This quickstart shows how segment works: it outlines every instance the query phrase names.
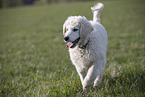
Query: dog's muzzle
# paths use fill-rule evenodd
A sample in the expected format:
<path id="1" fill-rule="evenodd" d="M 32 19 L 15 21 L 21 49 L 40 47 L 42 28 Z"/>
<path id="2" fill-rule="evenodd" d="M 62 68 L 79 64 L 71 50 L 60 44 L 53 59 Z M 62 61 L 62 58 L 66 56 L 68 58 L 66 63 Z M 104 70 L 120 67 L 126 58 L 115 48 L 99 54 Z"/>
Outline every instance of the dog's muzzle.
<path id="1" fill-rule="evenodd" d="M 80 38 L 81 37 L 77 38 L 75 41 L 71 42 L 68 42 L 66 45 L 67 48 L 72 48 L 76 47 L 78 42 L 79 42 Z M 69 40 L 69 37 L 65 37 L 64 40 L 65 41 Z"/>

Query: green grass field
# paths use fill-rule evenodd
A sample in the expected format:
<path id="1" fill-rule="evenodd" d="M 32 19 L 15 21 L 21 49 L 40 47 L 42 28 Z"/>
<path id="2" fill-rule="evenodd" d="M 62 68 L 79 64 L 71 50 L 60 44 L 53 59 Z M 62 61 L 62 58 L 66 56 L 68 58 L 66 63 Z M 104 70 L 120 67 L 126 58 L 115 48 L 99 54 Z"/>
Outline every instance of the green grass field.
<path id="1" fill-rule="evenodd" d="M 75 68 L 72 64 L 69 58 L 69 54 L 64 42 L 63 43 L 62 26 L 67 17 L 71 15 L 81 15 L 86 16 L 89 20 L 92 19 L 92 13 L 90 9 L 96 2 L 85 2 L 62 4 L 39 6 L 33 6 L 21 7 L 9 9 L 1 9 L 0 12 L 0 97 L 4 96 L 9 97 L 16 96 L 37 97 L 41 97 L 45 96 L 52 97 L 58 96 L 58 97 L 91 96 L 91 97 L 98 96 L 103 97 L 108 96 L 113 97 L 120 96 L 137 97 L 141 97 L 145 96 L 145 29 L 145 2 L 142 0 L 116 1 L 114 0 L 108 1 L 101 2 L 104 3 L 105 7 L 101 14 L 101 22 L 105 27 L 108 32 L 108 36 L 109 42 L 107 53 L 107 62 L 104 73 L 102 85 L 96 89 L 92 89 L 89 93 L 82 94 L 82 88 L 80 80 Z"/>

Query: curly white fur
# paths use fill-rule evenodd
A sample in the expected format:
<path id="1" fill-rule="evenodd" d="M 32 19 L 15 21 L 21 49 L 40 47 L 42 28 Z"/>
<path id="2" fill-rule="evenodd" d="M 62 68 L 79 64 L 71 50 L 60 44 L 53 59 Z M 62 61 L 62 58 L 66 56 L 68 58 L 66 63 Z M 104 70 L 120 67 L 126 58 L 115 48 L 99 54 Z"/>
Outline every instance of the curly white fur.
<path id="1" fill-rule="evenodd" d="M 80 77 L 83 88 L 84 91 L 89 89 L 89 88 L 91 85 L 96 86 L 98 86 L 101 82 L 103 74 L 103 71 L 105 67 L 106 61 L 106 53 L 108 41 L 107 36 L 107 32 L 104 27 L 100 24 L 100 13 L 104 6 L 102 3 L 100 3 L 91 8 L 93 12 L 94 18 L 93 16 L 93 21 L 88 21 L 85 17 L 79 16 L 72 16 L 68 18 L 65 22 L 63 26 L 63 31 L 64 37 L 69 37 L 67 40 L 67 42 L 72 42 L 76 40 L 76 39 L 80 37 L 80 39 L 76 47 L 72 48 L 69 48 L 70 57 L 72 61 L 72 62 L 75 66 L 78 73 Z M 76 31 L 72 30 L 74 29 L 79 29 Z"/>

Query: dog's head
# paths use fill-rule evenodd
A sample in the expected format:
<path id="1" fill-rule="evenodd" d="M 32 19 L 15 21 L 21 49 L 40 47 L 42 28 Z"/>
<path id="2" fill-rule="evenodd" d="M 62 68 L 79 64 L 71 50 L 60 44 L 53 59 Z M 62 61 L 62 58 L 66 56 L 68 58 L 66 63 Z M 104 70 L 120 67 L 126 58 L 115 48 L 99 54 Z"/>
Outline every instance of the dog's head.
<path id="1" fill-rule="evenodd" d="M 66 46 L 69 48 L 73 48 L 77 46 L 78 44 L 81 48 L 85 43 L 85 40 L 90 33 L 92 32 L 93 28 L 89 21 L 84 17 L 80 16 L 70 16 L 72 17 L 68 17 L 68 18 L 65 22 L 63 26 L 63 30 L 64 40 L 66 42 L 68 42 Z"/>

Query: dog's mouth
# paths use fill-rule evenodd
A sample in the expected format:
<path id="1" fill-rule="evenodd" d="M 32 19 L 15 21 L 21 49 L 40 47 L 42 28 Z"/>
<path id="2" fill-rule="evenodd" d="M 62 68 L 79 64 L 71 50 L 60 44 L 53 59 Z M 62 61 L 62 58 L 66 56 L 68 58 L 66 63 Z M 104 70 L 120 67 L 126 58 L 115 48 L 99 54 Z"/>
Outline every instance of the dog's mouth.
<path id="1" fill-rule="evenodd" d="M 80 37 L 78 38 L 74 41 L 72 42 L 68 42 L 66 45 L 67 48 L 72 48 L 76 47 L 76 46 L 80 39 Z"/>

